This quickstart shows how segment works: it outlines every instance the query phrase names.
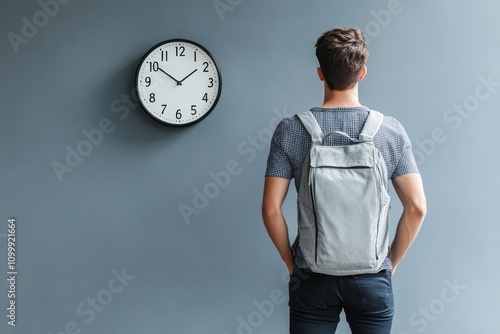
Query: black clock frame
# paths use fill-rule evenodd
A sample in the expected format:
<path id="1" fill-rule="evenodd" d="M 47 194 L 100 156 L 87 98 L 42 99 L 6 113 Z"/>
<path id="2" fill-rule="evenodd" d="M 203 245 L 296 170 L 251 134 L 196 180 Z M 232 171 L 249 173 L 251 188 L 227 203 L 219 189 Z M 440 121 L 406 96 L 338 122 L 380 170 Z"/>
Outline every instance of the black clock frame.
<path id="1" fill-rule="evenodd" d="M 203 116 L 196 120 L 188 123 L 178 124 L 166 122 L 156 117 L 148 111 L 147 107 L 143 103 L 139 97 L 138 99 L 143 110 L 151 117 L 157 121 L 161 123 L 169 126 L 178 127 L 187 127 L 195 124 L 201 121 L 207 117 L 215 108 L 219 100 L 222 90 L 222 78 L 219 66 L 210 51 L 208 51 L 205 47 L 198 43 L 187 39 L 176 38 L 163 41 L 158 43 L 149 49 L 144 55 L 140 61 L 136 71 L 135 81 L 135 85 L 136 93 L 138 92 L 139 80 L 139 72 L 146 58 L 155 50 L 159 47 L 165 44 L 175 42 L 183 42 L 192 44 L 198 47 L 206 53 L 212 60 L 216 69 L 218 76 L 219 84 L 219 88 L 214 102 L 210 109 L 206 112 Z"/>

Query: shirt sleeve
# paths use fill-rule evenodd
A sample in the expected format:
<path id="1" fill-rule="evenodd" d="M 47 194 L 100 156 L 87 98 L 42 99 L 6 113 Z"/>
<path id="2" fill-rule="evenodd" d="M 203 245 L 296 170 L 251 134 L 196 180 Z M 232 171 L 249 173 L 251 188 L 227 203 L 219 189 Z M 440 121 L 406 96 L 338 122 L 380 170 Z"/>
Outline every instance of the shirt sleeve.
<path id="1" fill-rule="evenodd" d="M 286 125 L 283 119 L 278 125 L 275 130 L 270 144 L 270 149 L 267 164 L 266 172 L 265 176 L 270 176 L 284 178 L 290 180 L 293 178 L 292 164 L 289 157 L 286 153 L 283 147 L 283 141 L 285 133 L 285 129 Z"/>
<path id="2" fill-rule="evenodd" d="M 399 176 L 411 173 L 420 173 L 412 150 L 412 144 L 410 139 L 408 135 L 402 125 L 398 123 L 403 142 L 401 154 L 394 171 L 391 177 L 393 179 Z"/>

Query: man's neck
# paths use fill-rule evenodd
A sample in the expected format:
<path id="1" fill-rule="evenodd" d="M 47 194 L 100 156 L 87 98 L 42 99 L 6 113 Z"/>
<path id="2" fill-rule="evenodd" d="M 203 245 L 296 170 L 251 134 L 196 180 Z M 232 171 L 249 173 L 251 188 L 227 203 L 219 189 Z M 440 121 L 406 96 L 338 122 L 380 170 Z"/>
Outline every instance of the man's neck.
<path id="1" fill-rule="evenodd" d="M 362 105 L 359 103 L 358 94 L 358 84 L 352 88 L 347 90 L 339 91 L 335 90 L 331 90 L 325 85 L 324 101 L 321 107 L 324 108 L 335 108 L 358 107 Z"/>

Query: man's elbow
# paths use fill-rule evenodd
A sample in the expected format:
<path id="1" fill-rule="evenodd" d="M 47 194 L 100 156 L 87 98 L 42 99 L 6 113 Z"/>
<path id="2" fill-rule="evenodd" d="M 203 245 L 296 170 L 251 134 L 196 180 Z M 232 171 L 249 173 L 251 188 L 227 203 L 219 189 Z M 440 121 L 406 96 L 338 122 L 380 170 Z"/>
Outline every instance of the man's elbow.
<path id="1" fill-rule="evenodd" d="M 281 209 L 282 208 L 271 205 L 268 205 L 264 204 L 262 207 L 262 217 L 265 223 L 266 222 L 273 221 L 279 216 L 282 214 Z"/>
<path id="2" fill-rule="evenodd" d="M 417 219 L 423 221 L 427 213 L 427 207 L 425 201 L 423 202 L 417 203 L 413 203 L 406 208 L 404 209 L 415 219 Z"/>

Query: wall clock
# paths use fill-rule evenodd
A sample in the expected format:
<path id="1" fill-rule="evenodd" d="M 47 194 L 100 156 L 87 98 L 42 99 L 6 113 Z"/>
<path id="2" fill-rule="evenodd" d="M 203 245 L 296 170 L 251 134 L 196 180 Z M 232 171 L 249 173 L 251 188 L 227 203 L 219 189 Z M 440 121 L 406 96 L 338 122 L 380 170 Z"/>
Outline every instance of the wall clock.
<path id="1" fill-rule="evenodd" d="M 174 126 L 187 126 L 199 122 L 210 114 L 215 107 L 221 94 L 222 85 L 220 72 L 215 60 L 207 49 L 195 42 L 183 39 L 172 39 L 160 43 L 151 48 L 144 56 L 139 65 L 136 76 L 136 88 L 139 101 L 147 113 L 155 119 L 163 123 Z"/>

